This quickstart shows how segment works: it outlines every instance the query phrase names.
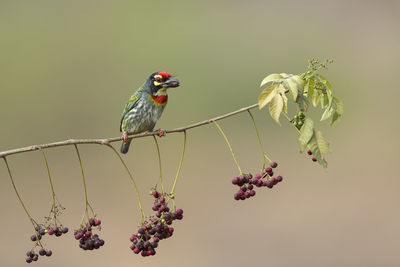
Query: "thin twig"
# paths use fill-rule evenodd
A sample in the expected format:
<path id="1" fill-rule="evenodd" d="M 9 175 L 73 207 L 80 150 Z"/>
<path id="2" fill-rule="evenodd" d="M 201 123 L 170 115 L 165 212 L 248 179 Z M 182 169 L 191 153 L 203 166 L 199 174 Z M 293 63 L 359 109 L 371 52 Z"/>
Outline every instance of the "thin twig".
<path id="1" fill-rule="evenodd" d="M 184 131 L 184 138 L 182 152 L 180 161 L 177 173 L 172 187 L 171 194 L 173 197 L 176 185 L 181 169 L 184 157 L 186 145 L 186 141 L 187 137 L 186 131 Z"/>
<path id="2" fill-rule="evenodd" d="M 227 137 L 224 132 L 220 126 L 217 122 L 213 121 L 213 122 L 224 138 L 229 148 L 232 155 L 234 161 L 238 169 L 240 176 L 242 173 L 242 172 L 237 160 L 235 156 L 231 145 Z"/>
<path id="3" fill-rule="evenodd" d="M 88 204 L 87 191 L 86 182 L 84 172 L 82 161 L 80 155 L 80 153 L 76 144 L 74 144 L 74 145 L 77 155 L 80 166 L 82 176 L 82 180 L 84 189 L 85 205 L 84 213 L 82 217 L 81 224 L 82 226 L 84 221 L 85 215 L 88 221 L 89 221 L 88 208 L 89 202 Z"/>
<path id="4" fill-rule="evenodd" d="M 153 138 L 156 146 L 158 156 L 159 170 L 159 179 L 161 186 L 161 191 L 163 195 L 164 193 L 164 188 L 162 176 L 162 169 L 161 158 L 159 145 L 157 140 L 155 136 L 153 134 Z"/>
<path id="5" fill-rule="evenodd" d="M 108 147 L 112 149 L 119 159 L 127 172 L 133 185 L 137 196 L 138 202 L 139 207 L 141 216 L 141 223 L 143 226 L 145 218 L 145 217 L 140 197 L 139 190 L 129 169 L 125 162 L 117 151 L 111 144 L 107 144 Z"/>
<path id="6" fill-rule="evenodd" d="M 45 149 L 55 147 L 80 144 L 90 144 L 109 145 L 109 143 L 116 142 L 123 140 L 123 137 L 113 137 L 115 138 L 92 139 L 72 139 L 51 143 L 44 144 L 40 145 L 36 145 L 20 148 L 0 152 L 0 159 L 10 155 L 32 151 L 40 149 Z M 187 130 L 209 124 L 215 121 L 221 120 L 232 116 L 237 114 L 254 108 L 258 106 L 258 104 L 255 104 L 248 106 L 226 114 L 221 115 L 217 117 L 206 120 L 193 124 L 182 127 L 164 131 L 167 133 L 174 133 L 183 132 Z M 151 132 L 146 132 L 129 136 L 128 138 L 138 138 L 150 136 L 159 135 L 159 131 L 155 131 Z"/>

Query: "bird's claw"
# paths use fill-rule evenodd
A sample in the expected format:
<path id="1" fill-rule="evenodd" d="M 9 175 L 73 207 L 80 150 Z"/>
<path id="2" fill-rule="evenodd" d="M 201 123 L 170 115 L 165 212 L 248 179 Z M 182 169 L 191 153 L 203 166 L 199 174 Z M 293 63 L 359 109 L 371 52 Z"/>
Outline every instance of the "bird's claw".
<path id="1" fill-rule="evenodd" d="M 128 140 L 128 136 L 127 132 L 123 132 L 123 141 L 125 144 Z"/>
<path id="2" fill-rule="evenodd" d="M 159 132 L 158 133 L 159 137 L 163 137 L 166 136 L 166 132 L 160 128 L 161 129 L 155 130 Z"/>

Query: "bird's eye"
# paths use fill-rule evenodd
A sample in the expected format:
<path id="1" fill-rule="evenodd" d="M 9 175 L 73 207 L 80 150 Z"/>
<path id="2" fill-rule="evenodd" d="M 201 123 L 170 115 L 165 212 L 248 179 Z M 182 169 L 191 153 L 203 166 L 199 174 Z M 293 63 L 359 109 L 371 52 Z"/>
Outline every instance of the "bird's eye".
<path id="1" fill-rule="evenodd" d="M 159 77 L 155 77 L 155 81 L 157 82 L 161 82 L 161 78 Z"/>

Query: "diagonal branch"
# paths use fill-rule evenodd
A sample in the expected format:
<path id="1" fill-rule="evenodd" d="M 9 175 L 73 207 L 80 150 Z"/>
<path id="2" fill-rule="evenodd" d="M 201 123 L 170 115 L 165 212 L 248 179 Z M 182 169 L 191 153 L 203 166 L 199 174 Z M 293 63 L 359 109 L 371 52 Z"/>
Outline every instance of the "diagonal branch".
<path id="1" fill-rule="evenodd" d="M 62 146 L 82 144 L 91 144 L 108 145 L 113 142 L 122 141 L 123 137 L 113 137 L 115 138 L 95 139 L 72 139 L 51 143 L 44 144 L 40 145 L 36 145 L 20 148 L 0 152 L 0 158 L 4 158 L 10 155 L 43 149 Z M 187 130 L 209 124 L 215 121 L 224 119 L 246 111 L 254 108 L 258 106 L 258 104 L 254 104 L 223 115 L 193 124 L 174 129 L 166 130 L 165 133 L 174 133 L 183 132 Z M 159 133 L 157 130 L 152 132 L 148 132 L 132 135 L 128 137 L 132 138 L 137 138 L 158 135 Z"/>

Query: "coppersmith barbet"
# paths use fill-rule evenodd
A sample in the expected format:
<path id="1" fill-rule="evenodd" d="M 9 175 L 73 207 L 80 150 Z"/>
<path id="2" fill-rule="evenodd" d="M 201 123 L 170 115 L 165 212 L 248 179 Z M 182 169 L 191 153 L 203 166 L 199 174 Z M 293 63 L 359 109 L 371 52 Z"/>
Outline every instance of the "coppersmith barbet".
<path id="1" fill-rule="evenodd" d="M 131 139 L 128 139 L 128 134 L 135 134 L 153 130 L 165 107 L 168 100 L 167 89 L 173 87 L 178 87 L 181 83 L 168 72 L 155 72 L 149 76 L 145 82 L 130 98 L 123 111 L 120 126 L 120 130 L 123 134 L 124 139 L 120 150 L 123 154 L 127 153 L 130 147 Z M 160 136 L 162 135 L 162 131 L 160 129 Z"/>

